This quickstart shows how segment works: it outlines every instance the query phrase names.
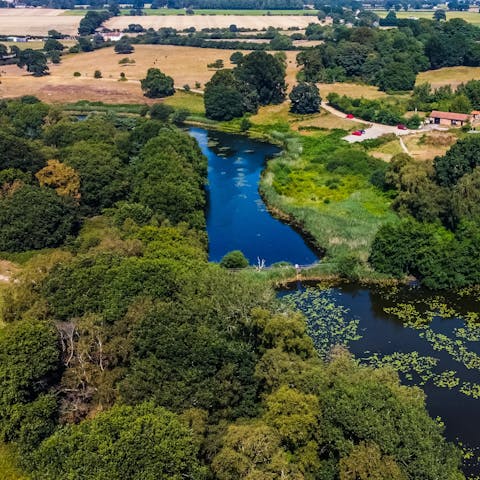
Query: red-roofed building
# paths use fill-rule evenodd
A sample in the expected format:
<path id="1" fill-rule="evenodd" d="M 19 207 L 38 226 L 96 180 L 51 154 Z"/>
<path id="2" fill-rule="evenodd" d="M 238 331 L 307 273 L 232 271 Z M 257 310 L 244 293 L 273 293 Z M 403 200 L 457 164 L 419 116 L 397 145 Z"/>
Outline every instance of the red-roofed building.
<path id="1" fill-rule="evenodd" d="M 451 112 L 445 112 L 433 110 L 430 115 L 429 120 L 430 124 L 435 124 L 449 126 L 461 126 L 471 121 L 471 115 Z"/>

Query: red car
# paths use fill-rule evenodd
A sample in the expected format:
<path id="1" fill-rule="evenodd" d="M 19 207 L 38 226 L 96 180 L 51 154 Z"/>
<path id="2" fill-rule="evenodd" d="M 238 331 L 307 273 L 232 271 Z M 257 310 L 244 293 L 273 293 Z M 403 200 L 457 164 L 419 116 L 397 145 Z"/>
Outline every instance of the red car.
<path id="1" fill-rule="evenodd" d="M 397 127 L 398 129 L 403 130 L 407 130 L 407 127 L 403 124 L 398 124 Z"/>
<path id="2" fill-rule="evenodd" d="M 353 119 L 355 118 L 353 114 L 350 113 L 346 115 L 346 118 L 349 119 Z"/>
<path id="3" fill-rule="evenodd" d="M 358 130 L 353 132 L 352 131 L 352 135 L 356 136 L 360 136 L 364 133 L 363 132 Z"/>

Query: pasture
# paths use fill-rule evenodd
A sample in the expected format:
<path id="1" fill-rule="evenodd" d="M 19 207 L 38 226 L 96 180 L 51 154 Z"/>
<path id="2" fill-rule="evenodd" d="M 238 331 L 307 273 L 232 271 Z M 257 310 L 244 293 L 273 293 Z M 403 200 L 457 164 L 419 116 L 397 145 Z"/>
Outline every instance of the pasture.
<path id="1" fill-rule="evenodd" d="M 480 67 L 470 67 L 460 66 L 458 67 L 449 67 L 436 70 L 431 70 L 419 73 L 416 80 L 416 85 L 419 85 L 423 83 L 430 83 L 434 89 L 444 85 L 449 84 L 455 87 L 470 80 L 476 79 L 480 79 Z"/>
<path id="2" fill-rule="evenodd" d="M 455 18 L 459 18 L 476 25 L 480 25 L 480 13 L 476 12 L 462 11 L 446 11 L 447 20 Z M 405 18 L 420 19 L 422 18 L 433 19 L 434 10 L 422 11 L 413 10 L 404 11 L 396 12 L 397 18 Z M 385 10 L 375 10 L 375 13 L 381 17 L 385 17 L 389 11 Z"/>
<path id="3" fill-rule="evenodd" d="M 215 72 L 206 66 L 218 59 L 222 59 L 227 68 L 232 66 L 229 59 L 234 50 L 203 49 L 199 48 L 156 45 L 138 45 L 128 58 L 135 60 L 135 64 L 121 65 L 117 62 L 126 56 L 115 54 L 112 47 L 89 52 L 64 56 L 61 65 L 50 65 L 50 75 L 36 79 L 15 65 L 1 66 L 0 96 L 4 98 L 32 94 L 49 103 L 71 103 L 79 100 L 102 101 L 106 103 L 152 103 L 142 95 L 139 81 L 145 77 L 148 68 L 157 67 L 174 78 L 177 88 L 188 84 L 194 90 L 198 81 L 201 90 Z M 297 70 L 295 58 L 297 52 L 287 52 L 287 81 L 291 87 L 294 83 Z M 92 78 L 96 69 L 101 70 L 103 78 L 99 79 Z M 127 81 L 119 81 L 121 71 L 125 73 Z M 79 72 L 81 77 L 74 77 L 73 72 Z"/>

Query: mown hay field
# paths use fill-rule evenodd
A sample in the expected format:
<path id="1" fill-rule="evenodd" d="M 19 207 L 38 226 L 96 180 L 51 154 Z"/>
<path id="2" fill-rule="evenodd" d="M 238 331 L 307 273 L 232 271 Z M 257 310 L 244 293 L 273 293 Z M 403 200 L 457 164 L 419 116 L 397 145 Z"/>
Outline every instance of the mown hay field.
<path id="1" fill-rule="evenodd" d="M 16 8 L 14 9 L 0 9 L 0 33 L 3 35 L 17 35 L 46 36 L 49 30 L 54 29 L 68 35 L 77 35 L 78 27 L 81 17 L 63 15 L 64 10 L 36 8 Z"/>
<path id="2" fill-rule="evenodd" d="M 129 24 L 139 24 L 146 28 L 152 28 L 157 29 L 165 27 L 171 27 L 180 30 L 187 28 L 194 27 L 198 30 L 205 28 L 227 28 L 234 23 L 239 28 L 248 28 L 256 30 L 261 30 L 270 26 L 277 28 L 286 29 L 292 27 L 305 28 L 311 23 L 319 23 L 318 17 L 299 15 L 279 15 L 275 16 L 245 15 L 182 15 L 170 16 L 166 15 L 148 16 L 124 16 L 122 15 L 108 20 L 104 25 L 113 30 L 117 29 L 122 30 L 128 27 Z"/>

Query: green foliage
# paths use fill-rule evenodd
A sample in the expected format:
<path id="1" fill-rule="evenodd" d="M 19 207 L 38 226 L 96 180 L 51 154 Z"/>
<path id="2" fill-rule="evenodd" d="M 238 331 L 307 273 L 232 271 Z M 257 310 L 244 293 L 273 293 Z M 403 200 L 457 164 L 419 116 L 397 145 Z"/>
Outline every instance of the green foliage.
<path id="1" fill-rule="evenodd" d="M 47 393 L 49 388 L 57 378 L 60 365 L 60 355 L 57 339 L 57 334 L 53 326 L 36 321 L 22 321 L 0 329 L 0 403 L 0 432 L 2 441 L 17 441 L 25 451 L 38 445 L 40 441 L 51 433 L 55 424 L 56 410 L 57 406 L 55 397 Z"/>
<path id="2" fill-rule="evenodd" d="M 2 170 L 12 168 L 21 170 L 25 172 L 35 173 L 36 172 L 45 166 L 45 159 L 42 154 L 29 142 L 14 135 L 4 131 L 0 133 L 0 146 L 2 153 L 2 158 L 0 162 L 0 167 Z"/>
<path id="3" fill-rule="evenodd" d="M 68 426 L 60 429 L 42 444 L 36 453 L 33 477 L 38 479 L 53 480 L 63 477 L 91 479 L 123 478 L 127 480 L 154 479 L 152 478 L 179 480 L 187 477 L 201 479 L 205 477 L 205 469 L 201 467 L 197 458 L 199 447 L 191 431 L 177 416 L 162 408 L 156 407 L 152 404 L 144 403 L 133 407 L 125 406 L 117 406 L 79 425 Z"/>
<path id="4" fill-rule="evenodd" d="M 237 250 L 228 253 L 221 259 L 220 265 L 225 268 L 244 268 L 248 267 L 249 263 L 248 261 L 242 252 Z"/>
<path id="5" fill-rule="evenodd" d="M 15 252 L 26 250 L 60 246 L 68 236 L 74 234 L 78 226 L 78 220 L 75 206 L 67 199 L 60 197 L 54 192 L 48 189 L 25 185 L 0 200 L 0 250 Z"/>
<path id="6" fill-rule="evenodd" d="M 129 38 L 127 37 L 123 37 L 118 41 L 117 41 L 115 45 L 114 50 L 117 54 L 130 54 L 134 52 L 134 48 Z"/>
<path id="7" fill-rule="evenodd" d="M 318 113 L 320 108 L 321 98 L 318 89 L 315 84 L 309 84 L 302 82 L 293 87 L 292 91 L 289 96 L 291 102 L 291 106 L 290 108 L 291 112 L 299 114 L 307 114 Z"/>
<path id="8" fill-rule="evenodd" d="M 90 141 L 80 141 L 65 149 L 62 156 L 65 163 L 73 168 L 79 173 L 81 180 L 80 191 L 81 203 L 88 213 L 94 213 L 109 207 L 126 196 L 129 187 L 126 175 L 126 169 L 118 157 L 116 148 L 112 145 Z"/>
<path id="9" fill-rule="evenodd" d="M 285 68 L 281 61 L 274 56 L 267 53 L 259 51 L 250 53 L 244 57 L 240 65 L 235 68 L 235 77 L 239 80 L 251 86 L 257 92 L 259 101 L 261 105 L 276 104 L 282 103 L 286 97 Z"/>
<path id="10" fill-rule="evenodd" d="M 145 96 L 152 98 L 161 98 L 173 95 L 175 93 L 174 84 L 172 77 L 167 76 L 158 69 L 156 68 L 149 68 L 147 72 L 147 77 L 141 80 L 141 87 L 144 92 Z"/>
<path id="11" fill-rule="evenodd" d="M 247 112 L 256 112 L 258 107 L 258 94 L 250 87 L 246 83 L 239 81 L 231 70 L 220 70 L 214 74 L 210 81 L 205 86 L 204 100 L 206 116 L 211 119 L 228 121 L 234 118 L 243 116 Z"/>
<path id="12" fill-rule="evenodd" d="M 27 71 L 38 77 L 46 75 L 49 69 L 47 65 L 47 59 L 44 53 L 40 51 L 31 49 L 21 50 L 18 60 L 18 65 L 20 68 L 27 67 Z"/>
<path id="13" fill-rule="evenodd" d="M 459 179 L 464 175 L 472 172 L 475 167 L 479 165 L 478 154 L 478 150 L 480 147 L 480 138 L 473 135 L 460 140 L 442 157 L 436 157 L 434 161 L 435 176 L 437 181 L 441 185 L 450 187 L 456 184 Z"/>
<path id="14" fill-rule="evenodd" d="M 165 122 L 171 117 L 174 112 L 174 108 L 168 105 L 162 103 L 158 103 L 150 106 L 150 118 L 155 120 L 159 120 Z"/>

